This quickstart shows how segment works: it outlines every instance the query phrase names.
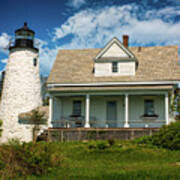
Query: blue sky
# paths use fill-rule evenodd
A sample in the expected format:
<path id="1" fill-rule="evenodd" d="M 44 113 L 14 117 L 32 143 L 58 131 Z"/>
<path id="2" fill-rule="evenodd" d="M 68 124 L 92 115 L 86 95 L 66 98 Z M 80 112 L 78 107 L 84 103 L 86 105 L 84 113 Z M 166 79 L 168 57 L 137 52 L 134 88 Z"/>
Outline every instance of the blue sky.
<path id="1" fill-rule="evenodd" d="M 180 45 L 180 0 L 110 0 L 33 0 L 29 1 L 21 0 L 0 0 L 0 71 L 4 70 L 8 56 L 8 51 L 6 48 L 9 42 L 14 36 L 14 30 L 22 26 L 25 21 L 27 21 L 30 28 L 36 32 L 36 43 L 40 50 L 40 72 L 45 76 L 47 76 L 54 62 L 58 49 L 100 48 L 104 46 L 112 37 L 116 36 L 121 40 L 122 34 L 128 34 L 130 37 L 130 46 L 147 46 L 170 45 Z"/>

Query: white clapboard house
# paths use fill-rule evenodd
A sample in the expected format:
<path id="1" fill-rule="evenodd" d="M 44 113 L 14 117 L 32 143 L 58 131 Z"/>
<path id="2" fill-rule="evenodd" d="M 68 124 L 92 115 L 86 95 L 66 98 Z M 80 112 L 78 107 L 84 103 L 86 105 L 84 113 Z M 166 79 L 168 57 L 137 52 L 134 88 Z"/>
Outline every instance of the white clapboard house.
<path id="1" fill-rule="evenodd" d="M 77 127 L 92 128 L 157 128 L 174 120 L 173 114 L 170 108 L 171 101 L 174 91 L 177 87 L 180 80 L 180 68 L 178 62 L 178 46 L 164 46 L 142 47 L 128 47 L 128 36 L 124 34 L 122 44 L 117 38 L 113 38 L 103 49 L 87 49 L 65 50 L 59 50 L 53 67 L 50 73 L 47 83 L 48 90 L 50 97 L 50 108 L 49 127 L 58 128 L 75 128 Z"/>

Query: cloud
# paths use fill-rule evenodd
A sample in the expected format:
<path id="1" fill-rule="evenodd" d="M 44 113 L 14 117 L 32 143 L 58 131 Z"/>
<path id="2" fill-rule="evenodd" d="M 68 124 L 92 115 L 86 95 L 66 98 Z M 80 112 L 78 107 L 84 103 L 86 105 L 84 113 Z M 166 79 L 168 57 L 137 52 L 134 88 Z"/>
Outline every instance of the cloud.
<path id="1" fill-rule="evenodd" d="M 84 0 L 68 0 L 68 3 L 67 1 L 66 5 L 75 9 L 79 9 L 82 5 L 86 4 L 86 1 Z"/>
<path id="2" fill-rule="evenodd" d="M 48 46 L 49 44 L 48 42 L 41 39 L 36 38 L 35 41 L 35 45 L 39 50 L 39 54 L 40 70 L 40 74 L 42 74 L 44 76 L 48 76 L 48 75 L 53 64 L 58 50 L 58 47 L 51 48 Z"/>
<path id="3" fill-rule="evenodd" d="M 48 75 L 51 69 L 57 54 L 58 48 L 56 47 L 52 49 L 51 49 L 47 47 L 43 47 L 45 48 L 40 48 L 39 54 L 40 68 L 40 73 L 45 76 L 49 76 Z"/>
<path id="4" fill-rule="evenodd" d="M 8 60 L 8 58 L 5 58 L 0 61 L 5 64 L 6 64 Z"/>
<path id="5" fill-rule="evenodd" d="M 86 48 L 101 47 L 107 43 L 113 36 L 117 36 L 119 39 L 124 34 L 130 35 L 130 43 L 134 45 L 144 45 L 155 44 L 159 45 L 168 44 L 179 44 L 180 40 L 180 22 L 174 22 L 174 19 L 180 12 L 177 7 L 168 7 L 158 10 L 149 10 L 144 12 L 140 10 L 139 6 L 133 3 L 128 5 L 106 7 L 94 10 L 93 9 L 89 9 L 81 11 L 68 18 L 66 22 L 59 27 L 54 29 L 54 35 L 53 40 L 58 42 L 58 40 L 68 36 L 69 35 L 73 35 L 70 43 L 62 45 L 61 48 Z"/>
<path id="6" fill-rule="evenodd" d="M 6 55 L 8 51 L 6 50 L 8 47 L 10 40 L 11 37 L 6 33 L 2 33 L 0 36 L 0 52 L 6 53 Z"/>

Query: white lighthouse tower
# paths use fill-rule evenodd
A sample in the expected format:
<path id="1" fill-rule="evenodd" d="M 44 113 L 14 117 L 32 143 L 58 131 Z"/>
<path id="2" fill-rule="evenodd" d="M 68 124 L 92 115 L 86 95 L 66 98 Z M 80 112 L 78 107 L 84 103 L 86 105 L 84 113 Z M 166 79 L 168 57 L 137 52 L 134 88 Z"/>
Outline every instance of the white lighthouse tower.
<path id="1" fill-rule="evenodd" d="M 41 90 L 40 85 L 39 68 L 38 53 L 38 49 L 34 47 L 34 37 L 35 33 L 27 27 L 27 23 L 24 23 L 23 27 L 15 31 L 15 41 L 14 45 L 9 47 L 9 58 L 7 63 L 5 77 L 4 81 L 1 101 L 0 110 L 0 118 L 3 122 L 3 130 L 1 140 L 1 142 L 5 142 L 9 139 L 18 139 L 21 141 L 25 141 L 27 142 L 32 140 L 32 125 L 24 122 L 21 122 L 18 118 L 18 114 L 30 111 L 42 105 Z"/>

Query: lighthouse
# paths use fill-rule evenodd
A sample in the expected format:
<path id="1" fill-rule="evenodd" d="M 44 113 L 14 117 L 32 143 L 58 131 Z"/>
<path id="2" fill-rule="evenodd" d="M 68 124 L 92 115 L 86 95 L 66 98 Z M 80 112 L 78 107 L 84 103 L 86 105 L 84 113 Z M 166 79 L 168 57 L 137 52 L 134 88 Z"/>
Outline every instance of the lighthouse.
<path id="1" fill-rule="evenodd" d="M 18 119 L 19 114 L 27 112 L 32 110 L 42 105 L 41 91 L 40 82 L 39 67 L 38 52 L 39 50 L 34 46 L 34 42 L 35 32 L 28 27 L 26 22 L 23 27 L 15 31 L 15 40 L 13 45 L 9 47 L 9 56 L 6 68 L 6 72 L 3 87 L 1 100 L 0 107 L 0 118 L 3 122 L 3 130 L 2 135 L 0 142 L 6 142 L 10 139 L 17 139 L 27 142 L 32 140 L 32 124 L 24 123 L 26 122 L 22 122 Z"/>

